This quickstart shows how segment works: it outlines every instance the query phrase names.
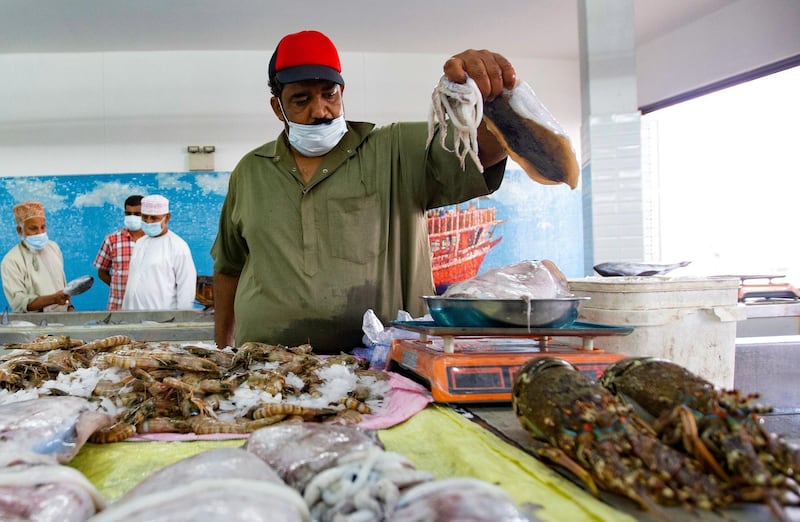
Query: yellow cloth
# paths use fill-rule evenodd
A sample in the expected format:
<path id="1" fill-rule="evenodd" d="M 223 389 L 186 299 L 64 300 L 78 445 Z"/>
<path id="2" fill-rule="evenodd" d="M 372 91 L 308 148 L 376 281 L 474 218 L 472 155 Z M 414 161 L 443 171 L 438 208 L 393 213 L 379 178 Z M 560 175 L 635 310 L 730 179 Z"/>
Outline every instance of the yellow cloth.
<path id="1" fill-rule="evenodd" d="M 511 494 L 518 503 L 532 503 L 541 506 L 535 516 L 546 521 L 594 521 L 635 522 L 634 518 L 605 504 L 524 451 L 507 443 L 478 425 L 447 408 L 431 405 L 404 423 L 387 430 L 379 430 L 379 437 L 387 450 L 403 454 L 413 462 L 417 468 L 429 471 L 439 478 L 462 476 L 474 477 L 500 486 Z"/>
<path id="2" fill-rule="evenodd" d="M 485 429 L 447 408 L 432 404 L 402 424 L 377 432 L 386 449 L 406 456 L 420 469 L 430 471 L 438 478 L 461 476 L 478 478 L 501 486 L 519 503 L 531 503 L 541 506 L 535 515 L 544 521 L 635 522 L 634 518 L 605 504 L 522 450 L 507 443 Z M 221 447 L 241 447 L 245 439 L 219 441 L 161 442 L 125 442 L 101 445 L 87 443 L 69 465 L 81 471 L 97 488 L 107 501 L 113 502 L 152 473 L 172 463 L 205 450 Z"/>
<path id="3" fill-rule="evenodd" d="M 245 443 L 244 438 L 215 441 L 167 442 L 123 442 L 108 444 L 86 444 L 68 465 L 82 472 L 86 477 L 98 490 L 108 502 L 113 502 L 154 472 L 168 465 L 201 452 L 220 447 L 240 447 Z"/>

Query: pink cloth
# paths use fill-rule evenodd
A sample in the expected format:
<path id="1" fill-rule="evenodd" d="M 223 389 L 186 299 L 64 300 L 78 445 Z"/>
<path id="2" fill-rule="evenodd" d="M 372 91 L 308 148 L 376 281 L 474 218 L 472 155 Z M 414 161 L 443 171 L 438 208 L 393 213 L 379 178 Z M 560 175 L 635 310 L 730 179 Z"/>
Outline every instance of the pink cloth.
<path id="1" fill-rule="evenodd" d="M 423 409 L 433 401 L 430 391 L 423 386 L 405 377 L 393 372 L 386 372 L 390 375 L 391 394 L 383 412 L 364 416 L 360 426 L 366 429 L 385 429 L 404 422 Z"/>
<path id="2" fill-rule="evenodd" d="M 393 372 L 387 372 L 390 379 L 391 391 L 387 402 L 380 413 L 365 415 L 359 426 L 366 429 L 376 430 L 389 428 L 407 420 L 427 406 L 433 399 L 429 391 L 423 386 L 405 377 Z M 202 435 L 191 433 L 187 434 L 169 433 L 155 433 L 151 434 L 137 434 L 126 441 L 179 441 L 240 439 L 247 438 L 249 434 L 230 434 L 226 433 Z"/>

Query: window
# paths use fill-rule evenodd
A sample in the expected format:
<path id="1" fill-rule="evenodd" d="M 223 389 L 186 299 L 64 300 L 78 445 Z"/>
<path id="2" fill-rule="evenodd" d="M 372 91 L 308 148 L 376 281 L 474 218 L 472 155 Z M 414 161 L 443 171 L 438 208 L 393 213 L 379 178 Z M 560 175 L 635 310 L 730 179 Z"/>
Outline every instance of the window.
<path id="1" fill-rule="evenodd" d="M 689 270 L 699 275 L 730 274 L 783 274 L 795 281 L 800 281 L 800 156 L 797 151 L 800 143 L 800 66 L 791 68 L 647 113 L 642 117 L 643 172 L 653 190 L 652 219 L 648 226 L 654 257 L 665 262 L 692 261 Z"/>

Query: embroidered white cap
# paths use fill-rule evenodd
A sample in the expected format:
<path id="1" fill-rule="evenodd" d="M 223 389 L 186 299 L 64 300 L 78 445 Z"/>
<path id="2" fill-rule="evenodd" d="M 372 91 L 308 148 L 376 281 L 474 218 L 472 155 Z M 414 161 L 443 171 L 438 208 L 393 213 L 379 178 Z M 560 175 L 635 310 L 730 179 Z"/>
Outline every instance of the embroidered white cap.
<path id="1" fill-rule="evenodd" d="M 169 200 L 161 195 L 150 195 L 142 198 L 141 203 L 141 213 L 147 215 L 164 215 L 169 213 Z"/>
<path id="2" fill-rule="evenodd" d="M 13 211 L 17 224 L 22 225 L 26 220 L 37 217 L 45 218 L 45 212 L 42 203 L 34 200 L 30 200 L 18 204 L 13 207 Z"/>

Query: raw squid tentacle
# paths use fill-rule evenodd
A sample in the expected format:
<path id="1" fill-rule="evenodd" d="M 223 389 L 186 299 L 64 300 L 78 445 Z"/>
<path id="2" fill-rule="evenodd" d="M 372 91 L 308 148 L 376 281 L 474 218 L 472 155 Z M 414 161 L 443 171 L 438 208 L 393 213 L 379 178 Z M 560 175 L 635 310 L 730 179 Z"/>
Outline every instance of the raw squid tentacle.
<path id="1" fill-rule="evenodd" d="M 483 118 L 483 100 L 482 95 L 475 82 L 468 76 L 465 84 L 454 83 L 443 76 L 434 91 L 432 97 L 432 107 L 428 123 L 428 137 L 426 147 L 430 144 L 433 138 L 437 124 L 440 128 L 440 144 L 444 149 L 455 153 L 459 159 L 462 169 L 464 169 L 467 154 L 473 160 L 479 171 L 483 173 L 483 167 L 478 156 L 477 130 Z M 454 134 L 454 149 L 449 149 L 446 144 L 447 128 L 446 119 L 452 123 Z"/>
<path id="2" fill-rule="evenodd" d="M 313 515 L 322 520 L 363 520 L 388 519 L 394 510 L 400 497 L 401 489 L 411 485 L 432 480 L 433 476 L 427 472 L 418 470 L 402 455 L 392 452 L 387 452 L 377 448 L 371 448 L 365 451 L 354 452 L 341 457 L 336 466 L 323 471 L 315 476 L 305 488 L 303 496 Z"/>

